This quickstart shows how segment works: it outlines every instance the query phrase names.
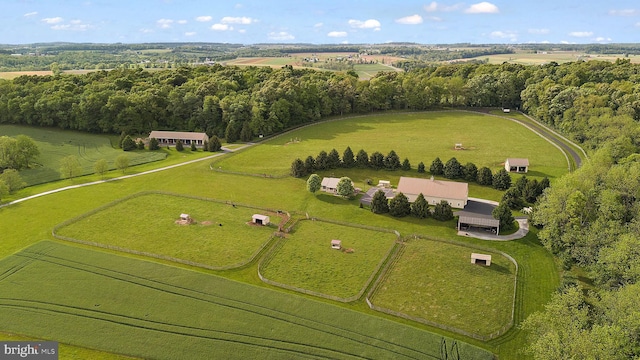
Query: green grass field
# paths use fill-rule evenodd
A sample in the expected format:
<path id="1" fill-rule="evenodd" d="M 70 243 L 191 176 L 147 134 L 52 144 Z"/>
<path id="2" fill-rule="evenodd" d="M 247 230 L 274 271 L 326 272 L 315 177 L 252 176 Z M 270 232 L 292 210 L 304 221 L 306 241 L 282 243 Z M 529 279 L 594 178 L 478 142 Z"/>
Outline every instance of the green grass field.
<path id="1" fill-rule="evenodd" d="M 120 354 L 154 359 L 209 359 L 213 358 L 290 359 L 313 358 L 352 359 L 364 358 L 389 359 L 440 359 L 439 344 L 442 338 L 418 329 L 320 302 L 163 265 L 47 242 L 41 242 L 0 261 L 0 328 L 11 332 L 26 333 L 45 339 L 52 339 Z M 492 353 L 458 342 L 461 359 L 493 359 Z"/>
<path id="2" fill-rule="evenodd" d="M 263 212 L 255 209 L 180 196 L 155 193 L 141 193 L 140 195 L 110 204 L 109 206 L 87 214 L 77 221 L 57 229 L 58 235 L 84 241 L 119 247 L 125 249 L 154 254 L 218 268 L 238 266 L 249 262 L 268 241 L 274 232 L 280 219 L 276 214 Z M 268 214 L 276 225 L 264 226 L 250 225 L 254 213 Z M 174 222 L 184 213 L 189 214 L 196 223 L 189 225 L 179 225 Z"/>
<path id="3" fill-rule="evenodd" d="M 210 170 L 210 161 L 204 161 L 138 177 L 125 179 L 83 188 L 76 188 L 34 199 L 0 209 L 0 231 L 1 237 L 0 268 L 14 259 L 26 248 L 44 239 L 52 239 L 51 231 L 57 225 L 123 198 L 144 191 L 161 191 L 255 205 L 267 208 L 282 209 L 318 217 L 397 230 L 403 235 L 418 234 L 461 242 L 505 252 L 515 258 L 519 265 L 515 312 L 516 325 L 533 312 L 541 310 L 558 286 L 558 270 L 553 258 L 538 242 L 534 229 L 522 240 L 503 242 L 488 242 L 475 239 L 456 237 L 455 222 L 441 222 L 430 219 L 422 220 L 409 217 L 399 219 L 386 215 L 374 215 L 367 209 L 359 209 L 357 200 L 346 200 L 322 194 L 310 194 L 305 187 L 305 180 L 288 177 L 277 179 L 227 174 Z M 140 332 L 139 340 L 148 338 L 149 344 L 140 343 L 128 344 L 129 339 L 121 334 L 126 334 L 129 327 L 122 328 L 113 321 L 101 336 L 110 335 L 104 339 L 87 341 L 88 334 L 96 334 L 96 323 L 71 315 L 62 320 L 49 314 L 58 328 L 44 329 L 35 326 L 20 328 L 12 308 L 0 306 L 0 335 L 0 339 L 13 338 L 8 332 L 22 334 L 34 338 L 60 340 L 67 352 L 61 359 L 109 358 L 109 354 L 83 348 L 101 349 L 108 352 L 122 354 L 125 347 L 134 346 L 126 354 L 148 358 L 156 356 L 146 347 L 155 345 L 157 333 L 153 330 Z M 493 352 L 502 360 L 529 359 L 522 351 L 526 343 L 525 335 L 515 326 L 504 335 L 487 343 L 415 322 L 385 315 L 369 309 L 364 301 L 342 304 L 322 299 L 324 304 L 338 304 L 338 307 L 324 307 L 313 314 L 332 322 L 338 321 L 345 307 L 365 315 L 363 322 L 379 321 L 380 316 L 392 321 L 374 331 L 376 339 L 384 339 L 397 328 L 403 328 L 402 324 L 408 325 L 414 330 L 421 329 L 440 334 L 432 338 L 424 331 L 419 332 L 424 347 L 439 354 L 441 334 L 457 339 L 458 344 L 471 343 Z M 351 120 L 337 121 L 321 125 L 321 131 L 308 131 L 309 137 L 292 146 L 304 145 L 308 141 L 314 140 L 314 147 L 300 151 L 305 157 L 311 150 L 314 156 L 322 149 L 328 151 L 334 147 L 342 152 L 342 144 L 335 144 L 336 138 L 353 147 L 363 138 L 357 129 L 372 131 L 366 136 L 372 144 L 376 137 L 392 145 L 406 145 L 387 127 L 377 125 L 382 117 L 403 125 L 394 114 L 361 118 L 359 123 Z M 42 274 L 51 275 L 72 301 L 83 301 L 86 292 L 86 302 L 92 306 L 118 297 L 113 292 L 92 295 L 109 287 L 101 286 L 95 289 L 84 284 L 102 279 L 103 275 L 87 280 L 78 280 L 82 290 L 73 287 L 76 275 L 57 269 L 36 267 L 34 262 L 0 283 L 0 296 L 5 297 L 9 294 L 25 295 L 19 291 L 32 291 L 24 285 L 17 290 L 18 284 L 47 284 L 37 279 Z M 208 276 L 213 273 L 244 283 L 241 291 L 249 303 L 256 302 L 263 293 L 257 287 L 277 289 L 261 282 L 257 275 L 257 261 L 241 268 L 227 271 L 198 270 L 202 282 L 217 286 L 219 278 Z M 280 160 L 280 154 L 273 153 L 274 149 L 282 150 L 290 146 L 283 143 L 298 135 L 287 135 L 270 141 L 283 141 L 281 145 L 273 144 L 258 145 L 233 156 L 224 155 L 229 164 L 242 165 L 236 158 L 240 155 L 248 157 L 271 155 L 270 163 L 286 163 L 286 172 L 293 159 Z M 105 255 L 102 251 L 109 252 L 118 256 L 109 255 L 106 268 L 126 271 L 129 262 L 150 264 L 132 260 L 138 256 L 103 250 L 87 252 L 83 248 L 96 249 L 78 245 L 64 247 L 72 249 L 82 255 L 73 255 L 94 264 L 93 254 Z M 29 187 L 13 195 L 13 199 L 49 189 L 99 179 L 95 174 L 85 178 L 69 180 Z M 145 297 L 133 289 L 134 296 L 114 285 L 116 294 L 123 293 L 131 309 L 153 308 L 155 296 Z M 157 163 L 150 163 L 133 168 L 133 172 L 200 157 L 206 153 L 179 153 L 171 149 L 167 160 Z M 397 172 L 350 169 L 349 175 L 361 182 L 368 177 L 378 180 L 402 174 Z M 298 306 L 293 299 L 309 298 L 278 289 L 276 302 L 288 306 Z M 489 188 L 470 186 L 472 196 L 498 199 L 501 193 Z M 196 272 L 192 271 L 171 273 L 158 270 L 158 274 L 178 283 Z M 134 218 L 142 217 L 154 204 L 141 203 L 130 212 Z M 525 157 L 540 156 L 538 147 L 527 145 Z M 566 171 L 565 158 L 557 153 L 557 172 Z M 28 311 L 19 316 L 30 316 L 29 322 L 43 322 L 42 318 L 34 318 L 41 313 Z M 236 352 L 222 358 L 242 358 L 244 345 L 237 345 Z M 501 131 L 503 122 L 485 122 L 488 127 L 494 126 L 493 133 Z M 423 146 L 436 142 L 437 137 L 427 135 L 422 142 Z M 410 153 L 403 154 L 394 146 L 400 157 L 409 157 L 415 167 L 420 160 L 414 160 Z M 78 319 L 73 328 L 61 328 L 60 323 Z M 447 119 L 450 128 L 455 128 L 456 117 L 450 115 Z M 138 232 L 149 231 L 149 227 L 136 222 Z M 264 329 L 261 335 L 268 337 L 279 330 Z M 196 341 L 189 337 L 180 337 L 180 345 Z M 43 288 L 42 293 L 35 294 L 36 300 L 44 297 L 49 288 Z M 384 152 L 390 150 L 385 144 L 372 149 Z M 420 267 L 414 270 L 418 276 L 427 265 L 418 263 Z M 145 278 L 145 274 L 132 270 L 127 273 Z M 102 229 L 108 233 L 120 231 L 111 227 Z M 172 220 L 184 210 L 179 209 L 176 214 L 170 210 Z M 359 325 L 360 318 L 352 317 L 350 321 Z M 535 136 L 529 134 L 525 141 L 529 144 Z M 75 333 L 83 342 L 74 343 Z M 424 153 L 420 146 L 414 146 L 415 151 Z M 159 303 L 165 304 L 167 300 L 157 297 Z M 457 307 L 457 300 L 452 300 L 451 307 Z M 433 155 L 427 153 L 428 162 L 432 160 Z M 106 177 L 112 177 L 121 172 L 113 172 Z M 184 265 L 171 263 L 176 266 L 192 269 Z M 430 114 L 409 114 L 423 117 Z M 502 143 L 495 141 L 497 150 Z M 239 323 L 247 320 L 238 316 Z M 35 273 L 28 273 L 27 269 L 34 269 Z M 169 265 L 168 261 L 154 260 Z M 401 132 L 402 128 L 396 125 L 395 129 Z M 446 155 L 440 154 L 441 159 L 446 160 Z M 397 139 L 394 144 L 388 138 Z M 346 345 L 344 349 L 351 349 L 351 345 Z M 369 320 L 371 315 L 377 319 Z"/>
<path id="4" fill-rule="evenodd" d="M 304 220 L 298 222 L 293 233 L 288 236 L 275 255 L 261 271 L 262 275 L 268 279 L 280 283 L 327 295 L 343 298 L 347 298 L 355 296 L 367 286 L 378 267 L 386 257 L 396 240 L 395 234 L 317 221 L 308 221 Z M 344 249 L 353 249 L 352 254 L 344 251 L 332 249 L 330 245 L 332 239 L 340 239 Z"/>
<path id="5" fill-rule="evenodd" d="M 481 336 L 487 336 L 499 330 L 510 323 L 512 311 L 516 270 L 515 264 L 501 254 L 476 250 L 457 245 L 422 239 L 414 239 L 405 244 L 406 248 L 374 295 L 372 301 L 375 305 L 435 323 L 458 329 Z M 470 264 L 470 256 L 472 252 L 477 252 L 492 255 L 491 267 Z"/>
<path id="6" fill-rule="evenodd" d="M 527 51 L 523 51 L 512 54 L 500 54 L 476 57 L 471 59 L 480 61 L 487 60 L 492 64 L 501 64 L 505 62 L 526 65 L 539 65 L 552 62 L 561 63 L 580 61 L 597 60 L 614 62 L 617 58 L 630 58 L 632 63 L 640 63 L 640 56 L 634 55 L 630 55 L 626 56 L 622 54 L 588 54 L 583 52 L 573 51 L 551 51 L 535 53 Z"/>
<path id="7" fill-rule="evenodd" d="M 14 136 L 22 134 L 33 138 L 37 145 L 41 155 L 36 160 L 36 166 L 32 168 L 21 171 L 20 175 L 29 186 L 61 179 L 60 170 L 60 160 L 66 156 L 73 155 L 77 157 L 82 167 L 82 174 L 89 174 L 94 172 L 94 163 L 101 158 L 107 160 L 111 169 L 115 168 L 114 161 L 118 156 L 123 154 L 122 150 L 113 147 L 108 136 L 104 135 L 96 135 L 50 128 L 42 128 L 8 125 L 0 125 L 0 135 Z M 167 154 L 161 151 L 136 151 L 125 153 L 129 156 L 131 166 L 165 159 Z"/>
<path id="8" fill-rule="evenodd" d="M 454 156 L 461 163 L 473 162 L 479 167 L 486 166 L 497 172 L 508 157 L 528 157 L 531 165 L 527 177 L 534 178 L 548 177 L 553 179 L 567 172 L 566 160 L 560 151 L 544 139 L 523 126 L 512 121 L 476 113 L 453 111 L 435 112 L 390 114 L 352 118 L 327 122 L 299 129 L 268 141 L 250 150 L 241 152 L 216 162 L 215 166 L 226 170 L 260 174 L 280 175 L 289 173 L 291 163 L 297 158 L 305 159 L 309 154 L 315 158 L 322 149 L 328 152 L 335 147 L 341 156 L 347 146 L 351 147 L 355 155 L 362 148 L 370 155 L 377 150 L 385 155 L 391 150 L 395 150 L 400 159 L 408 158 L 415 169 L 422 160 L 428 169 L 434 158 L 439 157 L 444 163 Z M 462 143 L 466 150 L 454 150 L 455 143 Z"/>

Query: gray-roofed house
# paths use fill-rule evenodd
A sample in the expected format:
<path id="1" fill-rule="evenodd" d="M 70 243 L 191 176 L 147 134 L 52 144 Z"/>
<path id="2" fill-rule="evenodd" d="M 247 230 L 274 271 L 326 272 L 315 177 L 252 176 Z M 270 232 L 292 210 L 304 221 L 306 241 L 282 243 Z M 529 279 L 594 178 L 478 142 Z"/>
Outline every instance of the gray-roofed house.
<path id="1" fill-rule="evenodd" d="M 198 147 L 204 146 L 204 143 L 209 141 L 209 138 L 206 133 L 196 132 L 188 132 L 166 131 L 159 131 L 155 130 L 150 132 L 149 138 L 153 138 L 157 139 L 159 144 L 167 146 L 176 144 L 178 140 L 182 141 L 183 145 L 189 146 L 193 143 Z"/>
<path id="2" fill-rule="evenodd" d="M 528 172 L 529 164 L 529 162 L 527 158 L 508 158 L 505 162 L 505 170 L 509 172 L 526 173 Z"/>
<path id="3" fill-rule="evenodd" d="M 339 178 L 328 177 L 324 177 L 321 183 L 321 190 L 328 193 L 336 194 L 337 192 L 337 185 L 340 180 Z"/>
<path id="4" fill-rule="evenodd" d="M 439 203 L 443 200 L 446 200 L 452 208 L 464 208 L 468 200 L 468 184 L 461 182 L 445 181 L 441 180 L 427 179 L 407 177 L 400 177 L 396 192 L 402 192 L 412 204 L 421 192 L 430 205 L 435 205 Z"/>
<path id="5" fill-rule="evenodd" d="M 362 197 L 360 200 L 360 204 L 370 206 L 372 201 L 373 196 L 374 196 L 377 191 L 383 191 L 383 192 L 388 200 L 393 198 L 395 196 L 395 192 L 391 188 L 379 187 L 371 187 Z"/>

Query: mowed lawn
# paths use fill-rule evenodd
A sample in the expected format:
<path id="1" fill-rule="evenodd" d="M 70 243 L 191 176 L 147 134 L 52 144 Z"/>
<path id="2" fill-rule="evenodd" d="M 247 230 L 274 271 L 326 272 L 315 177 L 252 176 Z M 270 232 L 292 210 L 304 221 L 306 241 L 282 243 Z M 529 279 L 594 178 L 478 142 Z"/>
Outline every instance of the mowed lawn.
<path id="1" fill-rule="evenodd" d="M 82 168 L 82 175 L 94 173 L 94 165 L 97 160 L 103 159 L 107 160 L 110 169 L 115 169 L 115 159 L 125 153 L 129 158 L 131 166 L 164 159 L 168 155 L 162 151 L 139 151 L 127 152 L 114 148 L 106 135 L 99 135 L 49 128 L 42 128 L 8 125 L 0 125 L 0 136 L 4 135 L 13 137 L 22 134 L 31 137 L 36 143 L 41 154 L 35 161 L 35 166 L 20 172 L 21 177 L 29 186 L 61 179 L 60 168 L 60 162 L 62 158 L 71 155 L 76 156 Z"/>
<path id="2" fill-rule="evenodd" d="M 441 337 L 409 326 L 301 297 L 227 280 L 223 278 L 140 260 L 44 241 L 0 261 L 0 326 L 3 330 L 141 358 L 166 359 L 284 359 L 317 358 L 346 359 L 365 358 L 388 359 L 439 359 Z M 488 351 L 462 343 L 458 343 L 461 359 L 494 359 Z"/>
<path id="3" fill-rule="evenodd" d="M 510 260 L 498 253 L 475 250 L 467 247 L 441 242 L 422 239 L 408 241 L 405 249 L 373 296 L 372 301 L 375 305 L 446 326 L 483 336 L 489 335 L 501 329 L 510 322 L 513 306 L 516 267 Z M 471 264 L 470 257 L 472 252 L 492 255 L 491 267 Z"/>
<path id="4" fill-rule="evenodd" d="M 523 126 L 507 119 L 475 113 L 456 111 L 384 114 L 376 116 L 360 116 L 328 122 L 302 128 L 285 134 L 215 163 L 215 167 L 226 170 L 260 174 L 283 175 L 289 173 L 292 162 L 297 158 L 304 160 L 309 154 L 315 158 L 322 149 L 328 153 L 334 148 L 342 155 L 348 145 L 355 154 L 362 148 L 370 155 L 377 150 L 386 156 L 393 149 L 402 160 L 407 157 L 414 168 L 422 161 L 428 169 L 434 158 L 439 157 L 444 163 L 454 156 L 462 165 L 471 162 L 480 167 L 487 166 L 494 172 L 502 168 L 505 160 L 510 157 L 528 158 L 531 165 L 527 176 L 531 178 L 556 178 L 567 172 L 567 164 L 563 154 L 547 141 Z M 454 145 L 460 142 L 466 150 L 455 150 Z"/>
<path id="5" fill-rule="evenodd" d="M 87 242 L 91 242 L 188 261 L 213 267 L 227 267 L 244 264 L 251 260 L 268 241 L 277 229 L 277 225 L 265 226 L 250 225 L 254 213 L 264 213 L 257 210 L 239 206 L 181 196 L 156 193 L 144 193 L 137 196 L 114 202 L 108 206 L 89 213 L 77 220 L 57 229 L 56 234 Z M 196 223 L 189 225 L 180 225 L 176 223 L 182 213 L 189 214 Z M 269 214 L 276 225 L 280 219 L 274 214 Z"/>
<path id="6" fill-rule="evenodd" d="M 379 265 L 383 262 L 395 243 L 396 235 L 392 233 L 369 230 L 357 227 L 339 225 L 321 221 L 303 220 L 298 222 L 293 233 L 289 235 L 272 259 L 261 270 L 262 275 L 268 279 L 279 283 L 327 295 L 343 298 L 348 298 L 356 295 L 367 286 Z M 353 251 L 349 252 L 330 248 L 332 239 L 341 240 L 343 249 Z"/>

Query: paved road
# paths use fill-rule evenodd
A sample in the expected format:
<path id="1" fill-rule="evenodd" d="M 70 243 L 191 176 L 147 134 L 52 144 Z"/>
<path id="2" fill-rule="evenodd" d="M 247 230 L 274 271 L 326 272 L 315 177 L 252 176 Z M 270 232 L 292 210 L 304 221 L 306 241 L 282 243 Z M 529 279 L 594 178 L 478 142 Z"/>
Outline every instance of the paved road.
<path id="1" fill-rule="evenodd" d="M 163 167 L 129 175 L 126 175 L 114 178 L 86 183 L 68 186 L 44 192 L 15 200 L 5 204 L 0 205 L 1 208 L 22 202 L 28 200 L 51 194 L 67 190 L 100 184 L 108 182 L 141 176 L 166 170 L 194 163 L 211 159 L 222 155 L 229 152 L 233 152 L 254 145 L 253 143 L 248 143 L 247 145 L 234 149 L 222 148 L 223 152 L 214 154 L 209 156 Z"/>

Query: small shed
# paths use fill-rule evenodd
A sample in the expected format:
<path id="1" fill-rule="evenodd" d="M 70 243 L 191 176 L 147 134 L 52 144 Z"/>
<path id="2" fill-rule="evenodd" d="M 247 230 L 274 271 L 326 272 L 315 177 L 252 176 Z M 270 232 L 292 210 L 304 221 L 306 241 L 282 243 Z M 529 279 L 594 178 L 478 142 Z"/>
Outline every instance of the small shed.
<path id="1" fill-rule="evenodd" d="M 503 109 L 503 113 L 510 113 L 510 108 L 503 108 L 502 111 Z"/>
<path id="2" fill-rule="evenodd" d="M 335 240 L 331 240 L 331 248 L 334 249 L 341 249 L 341 240 L 339 240 L 333 239 Z"/>
<path id="3" fill-rule="evenodd" d="M 489 266 L 491 265 L 491 255 L 486 254 L 472 253 L 471 256 L 471 263 L 474 264 Z"/>
<path id="4" fill-rule="evenodd" d="M 267 225 L 270 223 L 270 219 L 269 216 L 258 214 L 254 214 L 252 217 L 252 222 L 255 224 L 266 226 Z"/>
<path id="5" fill-rule="evenodd" d="M 508 158 L 505 162 L 505 168 L 508 172 L 527 173 L 528 171 L 529 164 L 529 160 L 526 158 Z"/>
<path id="6" fill-rule="evenodd" d="M 390 181 L 386 180 L 379 180 L 378 187 L 386 188 L 390 188 L 391 186 Z"/>
<path id="7" fill-rule="evenodd" d="M 457 150 L 464 150 L 463 144 L 461 143 L 457 143 L 454 145 L 454 149 Z"/>
<path id="8" fill-rule="evenodd" d="M 191 219 L 190 215 L 188 214 L 183 214 L 185 213 L 181 214 L 180 215 L 180 219 L 184 221 L 190 221 Z"/>

